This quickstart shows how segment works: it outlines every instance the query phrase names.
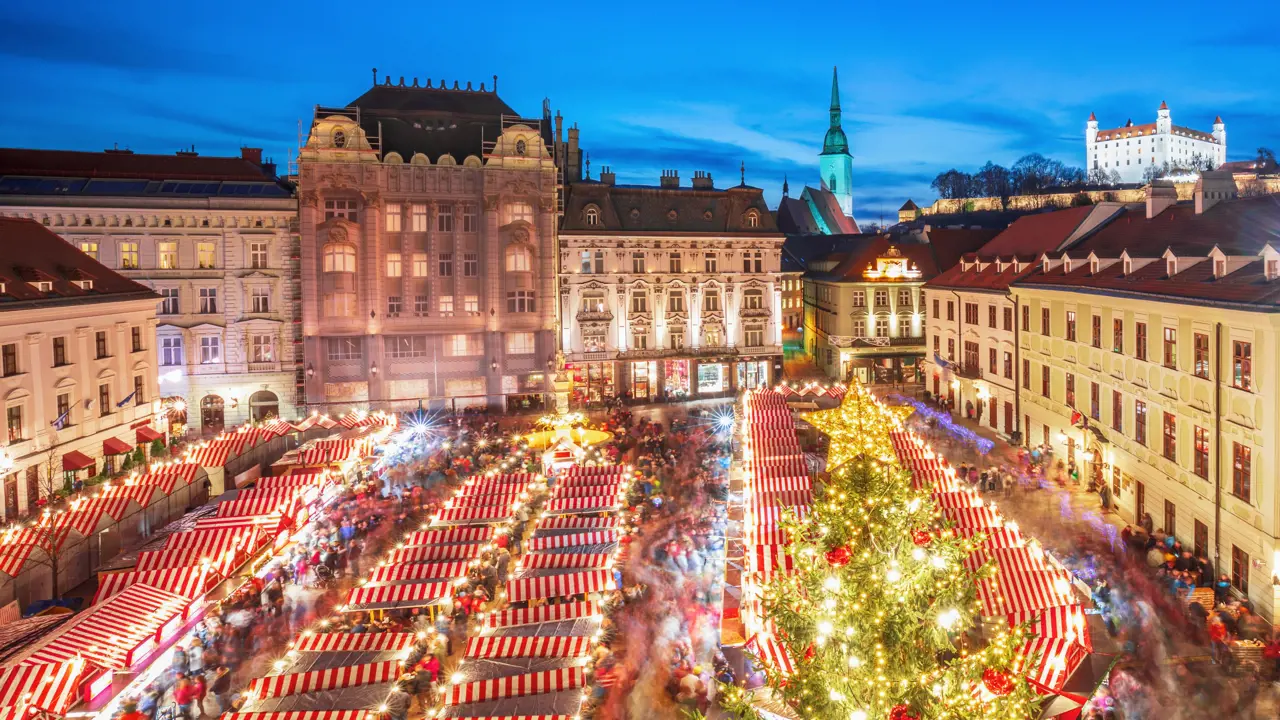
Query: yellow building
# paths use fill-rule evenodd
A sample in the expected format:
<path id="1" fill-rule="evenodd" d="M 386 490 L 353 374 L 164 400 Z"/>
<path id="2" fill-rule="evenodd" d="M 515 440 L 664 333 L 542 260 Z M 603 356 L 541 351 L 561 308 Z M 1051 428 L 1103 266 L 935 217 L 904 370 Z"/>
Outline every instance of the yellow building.
<path id="1" fill-rule="evenodd" d="M 1149 512 L 1155 526 L 1175 535 L 1185 547 L 1204 554 L 1266 618 L 1274 618 L 1277 594 L 1273 583 L 1280 530 L 1274 479 L 1280 436 L 1277 432 L 1278 378 L 1275 364 L 1254 364 L 1254 358 L 1274 357 L 1280 335 L 1280 252 L 1273 246 L 1280 223 L 1280 203 L 1273 197 L 1219 200 L 1224 193 L 1202 188 L 1194 202 L 1181 204 L 1157 185 L 1145 204 L 1124 210 L 1064 252 L 1044 253 L 1032 272 L 1011 284 L 1017 313 L 1021 411 L 1028 444 L 1049 446 L 1057 459 L 1078 464 L 1082 480 L 1109 483 L 1122 518 L 1138 523 Z"/>

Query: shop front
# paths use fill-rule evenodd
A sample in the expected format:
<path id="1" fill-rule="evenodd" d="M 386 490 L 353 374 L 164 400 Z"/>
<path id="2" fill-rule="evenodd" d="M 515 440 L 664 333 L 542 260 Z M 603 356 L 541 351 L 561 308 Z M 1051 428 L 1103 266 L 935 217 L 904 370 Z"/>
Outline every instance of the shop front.
<path id="1" fill-rule="evenodd" d="M 766 360 L 753 360 L 741 361 L 737 363 L 737 387 L 739 391 L 765 387 L 769 386 L 769 367 L 772 361 Z"/>
<path id="2" fill-rule="evenodd" d="M 612 400 L 617 394 L 615 379 L 615 363 L 611 361 L 572 363 L 566 366 L 571 382 L 570 395 L 572 404 L 577 405 L 600 403 Z"/>
<path id="3" fill-rule="evenodd" d="M 630 363 L 630 381 L 629 394 L 632 400 L 642 402 L 657 399 L 658 391 L 657 361 L 635 361 Z"/>
<path id="4" fill-rule="evenodd" d="M 543 411 L 547 409 L 546 396 L 546 377 L 544 373 L 539 372 L 522 375 L 515 377 L 516 385 L 510 392 L 505 392 L 507 409 L 510 412 L 522 412 Z"/>
<path id="5" fill-rule="evenodd" d="M 691 396 L 690 370 L 690 361 L 686 359 L 663 360 L 664 391 L 667 399 L 677 401 L 687 399 Z"/>
<path id="6" fill-rule="evenodd" d="M 697 394 L 703 396 L 713 395 L 730 392 L 730 363 L 724 362 L 700 362 L 697 366 Z"/>

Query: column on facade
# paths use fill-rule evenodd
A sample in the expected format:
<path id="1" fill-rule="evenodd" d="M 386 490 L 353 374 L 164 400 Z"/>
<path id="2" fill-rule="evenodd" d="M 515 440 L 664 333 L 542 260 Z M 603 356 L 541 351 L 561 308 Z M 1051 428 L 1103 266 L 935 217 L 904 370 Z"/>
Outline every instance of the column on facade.
<path id="1" fill-rule="evenodd" d="M 501 363 L 495 371 L 491 364 L 502 352 L 498 312 L 500 305 L 501 273 L 491 272 L 484 276 L 484 302 L 479 309 L 484 319 L 484 340 L 485 354 L 482 360 L 482 371 L 486 378 L 486 394 L 491 395 L 501 395 Z M 499 195 L 485 197 L 485 205 L 488 211 L 476 253 L 482 253 L 488 264 L 501 256 L 501 216 L 503 201 Z M 455 233 L 440 237 L 441 253 L 447 249 L 443 246 L 448 238 L 449 250 L 453 259 L 453 269 L 452 278 L 455 316 L 460 315 L 464 307 L 464 296 L 460 291 L 463 285 L 462 266 L 462 254 L 459 249 Z"/>
<path id="2" fill-rule="evenodd" d="M 653 332 L 657 348 L 665 347 L 668 330 L 666 326 L 666 294 L 664 285 L 655 283 L 653 287 L 654 317 L 654 327 Z"/>
<path id="3" fill-rule="evenodd" d="M 703 284 L 699 284 L 688 288 L 689 295 L 688 302 L 690 325 L 690 336 L 691 346 L 696 349 L 702 347 L 703 334 L 702 330 L 703 292 Z"/>
<path id="4" fill-rule="evenodd" d="M 738 279 L 724 287 L 725 296 L 724 301 L 725 344 L 730 347 L 737 347 L 742 344 L 739 340 L 740 321 L 741 283 Z"/>
<path id="5" fill-rule="evenodd" d="M 782 305 L 781 290 L 777 282 L 770 280 L 767 284 L 767 297 L 771 308 L 766 329 L 766 337 L 771 340 L 770 344 L 782 346 Z"/>
<path id="6" fill-rule="evenodd" d="M 618 285 L 615 289 L 616 300 L 618 308 L 615 314 L 617 325 L 617 349 L 620 353 L 628 348 L 629 314 L 630 300 L 628 296 L 629 290 L 626 285 Z"/>

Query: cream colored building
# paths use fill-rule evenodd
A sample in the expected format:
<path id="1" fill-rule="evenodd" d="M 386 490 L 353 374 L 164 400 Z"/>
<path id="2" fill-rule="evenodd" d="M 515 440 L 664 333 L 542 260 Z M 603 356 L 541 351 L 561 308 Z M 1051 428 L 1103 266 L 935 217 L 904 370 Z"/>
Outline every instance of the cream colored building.
<path id="1" fill-rule="evenodd" d="M 1280 226 L 1280 203 L 1269 197 L 1224 201 L 1212 186 L 1192 203 L 1176 204 L 1170 193 L 1153 193 L 1146 206 L 1125 210 L 1065 252 L 1047 253 L 1032 272 L 1011 285 L 1019 309 L 1020 353 L 1030 370 L 1020 388 L 1029 444 L 1050 446 L 1057 458 L 1077 463 L 1083 478 L 1111 484 L 1122 518 L 1135 522 L 1148 512 L 1156 526 L 1176 535 L 1186 547 L 1204 553 L 1269 620 L 1276 617 L 1276 588 L 1273 584 L 1280 532 L 1275 476 L 1280 445 L 1280 373 L 1270 359 L 1280 351 L 1276 312 L 1280 305 L 1280 254 L 1275 246 L 1275 228 Z"/>
<path id="2" fill-rule="evenodd" d="M 0 402 L 4 409 L 5 435 L 0 440 L 0 478 L 3 482 L 2 516 L 5 522 L 37 512 L 36 500 L 77 477 L 84 479 L 106 466 L 118 468 L 122 460 L 119 453 L 166 431 L 156 376 L 156 295 L 146 287 L 109 270 L 34 221 L 0 217 Z"/>
<path id="3" fill-rule="evenodd" d="M 927 346 L 923 361 L 924 386 L 933 396 L 950 400 L 955 414 L 972 418 L 1010 440 L 1021 436 L 1022 424 L 1019 409 L 1018 384 L 1022 369 L 1017 347 L 1018 330 L 1016 321 L 1019 309 L 1009 289 L 1012 282 L 1032 271 L 1041 253 L 1055 251 L 1070 244 L 1124 207 L 1113 203 L 1024 216 L 973 253 L 963 255 L 959 263 L 943 271 L 924 285 L 927 295 L 925 307 Z"/>
<path id="4" fill-rule="evenodd" d="M 157 351 L 162 395 L 185 397 L 190 429 L 206 434 L 269 415 L 296 416 L 300 374 L 299 278 L 297 274 L 296 201 L 289 187 L 277 180 L 273 166 L 262 161 L 261 150 L 245 147 L 240 157 L 209 157 L 187 151 L 172 155 L 148 155 L 116 150 L 98 153 L 0 148 L 0 215 L 30 218 L 47 226 L 90 257 L 159 292 L 156 331 L 147 341 Z"/>
<path id="5" fill-rule="evenodd" d="M 560 241 L 561 344 L 573 403 L 591 403 L 622 395 L 636 400 L 677 399 L 716 396 L 773 383 L 782 369 L 782 288 L 779 274 L 783 236 L 777 231 L 760 190 L 744 184 L 717 190 L 709 174 L 696 172 L 691 185 L 682 187 L 675 171 L 665 171 L 658 186 L 615 185 L 615 175 L 606 167 L 599 181 L 576 182 L 569 189 Z"/>
<path id="6" fill-rule="evenodd" d="M 317 108 L 299 164 L 301 254 L 307 402 L 311 408 L 342 411 L 352 406 L 407 410 L 422 402 L 451 406 L 507 404 L 511 408 L 542 408 L 550 392 L 555 359 L 556 224 L 559 212 L 557 146 L 576 156 L 576 129 L 569 130 L 570 143 L 553 142 L 549 108 L 540 119 L 522 119 L 490 89 L 392 84 L 388 78 L 342 109 Z"/>

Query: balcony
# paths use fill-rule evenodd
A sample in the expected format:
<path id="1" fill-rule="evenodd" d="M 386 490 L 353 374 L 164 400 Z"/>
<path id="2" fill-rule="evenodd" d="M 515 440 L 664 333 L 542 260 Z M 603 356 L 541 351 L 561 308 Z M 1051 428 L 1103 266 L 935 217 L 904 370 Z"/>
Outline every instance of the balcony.
<path id="1" fill-rule="evenodd" d="M 718 345 L 714 346 L 704 346 L 686 351 L 690 354 L 700 356 L 721 355 L 737 355 L 739 350 L 735 347 L 723 345 Z"/>
<path id="2" fill-rule="evenodd" d="M 577 321 L 611 321 L 614 317 L 612 312 L 608 310 L 592 311 L 581 310 L 575 315 Z"/>
<path id="3" fill-rule="evenodd" d="M 744 318 L 755 317 L 761 317 L 766 318 L 770 316 L 770 310 L 766 308 L 744 308 L 739 311 L 739 315 Z"/>
<path id="4" fill-rule="evenodd" d="M 268 373 L 280 371 L 280 362 L 249 362 L 247 368 L 248 373 Z"/>
<path id="5" fill-rule="evenodd" d="M 835 346 L 845 348 L 883 348 L 913 346 L 918 345 L 922 347 L 925 343 L 925 336 L 880 337 L 860 337 L 829 335 L 829 341 Z"/>
<path id="6" fill-rule="evenodd" d="M 959 377 L 974 380 L 980 380 L 983 376 L 983 372 L 979 366 L 975 363 L 969 365 L 957 364 L 953 366 L 953 372 Z"/>
<path id="7" fill-rule="evenodd" d="M 683 352 L 683 350 L 676 350 L 668 348 L 647 348 L 643 349 L 634 349 L 618 352 L 619 359 L 648 359 L 661 358 Z"/>

